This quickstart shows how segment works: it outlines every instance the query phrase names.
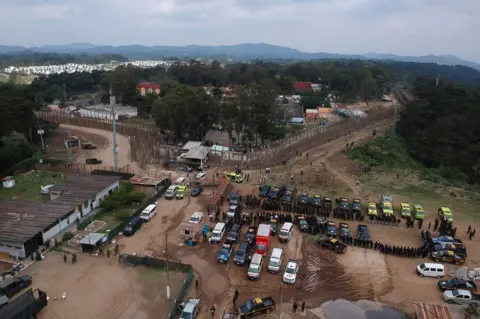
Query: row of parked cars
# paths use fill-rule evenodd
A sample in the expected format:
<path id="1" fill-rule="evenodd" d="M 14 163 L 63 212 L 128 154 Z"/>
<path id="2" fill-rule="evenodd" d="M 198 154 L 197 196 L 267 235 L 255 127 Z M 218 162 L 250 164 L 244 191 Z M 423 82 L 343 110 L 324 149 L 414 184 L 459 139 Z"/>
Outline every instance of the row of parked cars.
<path id="1" fill-rule="evenodd" d="M 233 225 L 227 234 L 225 222 L 218 222 L 212 232 L 212 243 L 220 243 L 225 236 L 226 238 L 219 251 L 217 257 L 217 262 L 221 264 L 228 263 L 232 255 L 234 264 L 240 266 L 249 265 L 247 272 L 247 277 L 252 280 L 259 279 L 263 268 L 266 267 L 268 272 L 276 274 L 281 272 L 281 266 L 284 260 L 284 252 L 282 248 L 273 248 L 270 255 L 267 264 L 266 260 L 271 242 L 271 236 L 273 235 L 270 224 L 261 224 L 257 227 L 253 226 L 248 227 L 247 232 L 243 241 L 240 239 L 241 233 L 241 226 L 238 224 Z M 283 281 L 291 284 L 295 283 L 300 263 L 298 260 L 290 259 L 286 266 L 283 277 Z M 293 234 L 293 224 L 287 221 L 280 230 L 278 235 L 280 242 L 288 242 Z M 234 245 L 240 243 L 238 248 L 233 254 Z"/>

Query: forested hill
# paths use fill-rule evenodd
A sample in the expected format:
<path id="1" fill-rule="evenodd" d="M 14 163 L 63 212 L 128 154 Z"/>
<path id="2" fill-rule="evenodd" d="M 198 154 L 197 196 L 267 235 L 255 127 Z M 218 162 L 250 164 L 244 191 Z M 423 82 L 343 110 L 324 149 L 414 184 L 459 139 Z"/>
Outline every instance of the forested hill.
<path id="1" fill-rule="evenodd" d="M 480 183 L 480 92 L 471 90 L 448 83 L 440 82 L 437 88 L 435 79 L 419 78 L 414 82 L 414 93 L 419 99 L 408 104 L 402 113 L 396 128 L 398 134 L 404 138 L 410 155 L 427 167 L 437 169 L 442 176 L 450 180 L 455 180 L 463 182 Z"/>

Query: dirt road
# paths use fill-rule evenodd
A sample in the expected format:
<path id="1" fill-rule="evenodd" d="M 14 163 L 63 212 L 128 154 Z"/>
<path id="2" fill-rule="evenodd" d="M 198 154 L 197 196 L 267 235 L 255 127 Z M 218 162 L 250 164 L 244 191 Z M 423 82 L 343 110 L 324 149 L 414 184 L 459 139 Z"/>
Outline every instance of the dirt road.
<path id="1" fill-rule="evenodd" d="M 83 127 L 64 124 L 60 124 L 62 128 L 69 128 L 76 131 L 85 132 L 85 134 L 89 134 L 98 135 L 103 137 L 108 140 L 108 144 L 101 146 L 95 150 L 92 150 L 87 153 L 85 152 L 80 153 L 81 155 L 77 158 L 77 162 L 84 164 L 87 156 L 91 157 L 95 157 L 103 161 L 102 165 L 114 167 L 113 148 L 113 137 L 112 133 L 108 131 Z M 130 145 L 128 137 L 121 135 L 117 134 L 117 144 L 119 149 L 118 164 L 120 168 L 124 166 L 131 163 L 130 153 L 131 151 Z"/>

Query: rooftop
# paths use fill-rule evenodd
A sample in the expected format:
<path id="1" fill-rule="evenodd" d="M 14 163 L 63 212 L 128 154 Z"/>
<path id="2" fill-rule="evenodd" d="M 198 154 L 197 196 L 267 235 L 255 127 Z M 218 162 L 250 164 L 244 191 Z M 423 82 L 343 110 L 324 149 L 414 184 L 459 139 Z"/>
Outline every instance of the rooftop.
<path id="1" fill-rule="evenodd" d="M 164 177 L 158 177 L 142 176 L 136 175 L 129 179 L 129 182 L 134 185 L 151 186 L 156 186 L 166 178 Z"/>
<path id="2" fill-rule="evenodd" d="M 211 149 L 210 147 L 201 146 L 197 146 L 192 148 L 187 152 L 185 153 L 180 155 L 181 158 L 194 159 L 202 160 L 206 158 Z"/>
<path id="3" fill-rule="evenodd" d="M 61 192 L 61 197 L 51 201 L 51 203 L 74 203 L 78 205 L 91 198 L 114 183 L 120 180 L 120 176 L 84 175 L 82 176 L 69 176 L 65 179 L 59 182 L 50 188 L 50 193 L 55 192 Z"/>
<path id="4" fill-rule="evenodd" d="M 200 141 L 189 141 L 184 145 L 183 146 L 181 150 L 184 151 L 188 151 L 194 147 L 198 147 L 201 146 L 202 142 Z"/>
<path id="5" fill-rule="evenodd" d="M 91 245 L 95 245 L 100 241 L 104 239 L 107 235 L 103 233 L 90 233 L 78 242 L 80 243 L 79 244 Z"/>
<path id="6" fill-rule="evenodd" d="M 59 203 L 54 204 L 30 201 L 16 200 L 4 200 L 0 202 L 0 242 L 22 243 L 29 239 L 36 234 L 41 232 L 47 227 L 62 218 L 74 209 L 77 205 L 70 203 L 63 204 Z"/>

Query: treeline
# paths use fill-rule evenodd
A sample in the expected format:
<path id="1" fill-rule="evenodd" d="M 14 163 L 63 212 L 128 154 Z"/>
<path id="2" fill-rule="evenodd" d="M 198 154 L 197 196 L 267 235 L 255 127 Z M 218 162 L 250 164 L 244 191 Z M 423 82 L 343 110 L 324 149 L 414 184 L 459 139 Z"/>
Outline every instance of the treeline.
<path id="1" fill-rule="evenodd" d="M 473 183 L 480 183 L 480 92 L 441 81 L 437 84 L 434 78 L 418 78 L 414 83 L 414 93 L 419 99 L 406 105 L 397 124 L 396 131 L 405 141 L 409 154 L 428 168 L 436 169 L 442 176 L 450 180 Z"/>
<path id="2" fill-rule="evenodd" d="M 44 131 L 44 138 L 48 137 L 57 126 L 54 124 L 40 121 L 35 118 L 33 111 L 41 106 L 30 98 L 29 93 L 26 87 L 7 84 L 0 84 L 0 118 L 0 175 L 17 163 L 25 159 L 33 157 L 35 151 L 41 151 L 40 142 L 40 137 L 36 130 L 41 126 Z"/>
<path id="3" fill-rule="evenodd" d="M 68 54 L 46 53 L 41 53 L 25 52 L 27 53 L 5 54 L 0 54 L 0 68 L 5 68 L 11 66 L 29 66 L 36 65 L 34 66 L 47 65 L 60 65 L 69 63 L 88 64 L 97 64 L 110 63 L 111 61 L 124 62 L 129 60 L 125 57 L 118 54 L 105 54 L 92 56 L 84 54 L 76 55 Z"/>

